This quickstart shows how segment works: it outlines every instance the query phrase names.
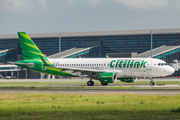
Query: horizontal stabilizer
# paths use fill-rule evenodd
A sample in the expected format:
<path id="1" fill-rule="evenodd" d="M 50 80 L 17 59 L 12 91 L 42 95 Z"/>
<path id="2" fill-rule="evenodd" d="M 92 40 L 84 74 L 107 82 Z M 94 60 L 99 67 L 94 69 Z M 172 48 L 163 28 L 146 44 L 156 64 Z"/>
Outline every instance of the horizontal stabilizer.
<path id="1" fill-rule="evenodd" d="M 14 62 L 8 61 L 5 63 L 14 65 L 16 63 Z"/>
<path id="2" fill-rule="evenodd" d="M 24 63 L 16 62 L 13 64 L 18 65 L 24 65 L 30 67 L 30 68 L 34 67 L 34 63 Z"/>

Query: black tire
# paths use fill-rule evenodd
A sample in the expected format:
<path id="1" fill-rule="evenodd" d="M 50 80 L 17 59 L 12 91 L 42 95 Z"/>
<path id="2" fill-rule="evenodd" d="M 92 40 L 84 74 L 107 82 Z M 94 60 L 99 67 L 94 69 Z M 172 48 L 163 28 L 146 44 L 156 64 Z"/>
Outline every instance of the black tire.
<path id="1" fill-rule="evenodd" d="M 102 87 L 103 86 L 107 86 L 108 84 L 109 83 L 105 83 L 101 82 Z"/>
<path id="2" fill-rule="evenodd" d="M 150 85 L 153 86 L 154 86 L 154 82 L 151 82 Z"/>
<path id="3" fill-rule="evenodd" d="M 87 84 L 88 86 L 92 86 L 92 85 L 91 81 L 88 81 Z"/>
<path id="4" fill-rule="evenodd" d="M 94 81 L 91 81 L 92 85 L 93 87 L 94 85 Z"/>
<path id="5" fill-rule="evenodd" d="M 154 81 L 153 83 L 153 87 L 155 85 Z"/>
<path id="6" fill-rule="evenodd" d="M 93 86 L 94 84 L 94 82 L 92 81 L 88 81 L 87 84 L 89 86 Z"/>

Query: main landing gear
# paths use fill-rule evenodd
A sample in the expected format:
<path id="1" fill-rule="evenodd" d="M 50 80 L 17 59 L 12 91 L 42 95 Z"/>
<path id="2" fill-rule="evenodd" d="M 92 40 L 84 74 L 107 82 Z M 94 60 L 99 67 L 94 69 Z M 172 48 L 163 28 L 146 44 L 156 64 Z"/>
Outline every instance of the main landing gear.
<path id="1" fill-rule="evenodd" d="M 150 78 L 150 82 L 151 80 L 150 85 L 153 86 L 154 86 L 155 83 L 153 82 L 153 78 Z"/>
<path id="2" fill-rule="evenodd" d="M 87 85 L 90 86 L 94 86 L 94 80 L 93 82 L 91 78 L 90 81 L 87 82 Z"/>
<path id="3" fill-rule="evenodd" d="M 87 85 L 90 86 L 94 86 L 94 80 L 93 82 L 91 78 L 90 81 L 87 82 Z M 109 83 L 105 83 L 101 82 L 102 87 L 103 86 L 107 86 L 108 84 Z"/>

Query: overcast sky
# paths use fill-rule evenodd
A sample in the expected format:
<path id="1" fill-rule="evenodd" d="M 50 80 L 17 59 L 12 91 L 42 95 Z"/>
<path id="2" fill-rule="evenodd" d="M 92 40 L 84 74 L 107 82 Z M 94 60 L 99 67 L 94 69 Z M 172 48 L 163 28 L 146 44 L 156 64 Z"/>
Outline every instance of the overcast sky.
<path id="1" fill-rule="evenodd" d="M 95 31 L 101 31 L 124 30 L 152 29 L 155 29 L 180 28 L 180 0 L 0 0 L 0 34 L 15 34 L 19 31 L 24 31 L 28 33 L 43 33 L 66 32 L 72 32 Z"/>

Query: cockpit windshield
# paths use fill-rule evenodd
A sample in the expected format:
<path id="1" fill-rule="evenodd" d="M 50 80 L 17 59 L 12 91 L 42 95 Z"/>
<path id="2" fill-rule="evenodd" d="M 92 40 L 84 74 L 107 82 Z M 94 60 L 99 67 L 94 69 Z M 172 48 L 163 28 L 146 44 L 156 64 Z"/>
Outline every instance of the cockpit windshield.
<path id="1" fill-rule="evenodd" d="M 158 66 L 167 66 L 169 64 L 165 63 L 158 63 Z"/>

